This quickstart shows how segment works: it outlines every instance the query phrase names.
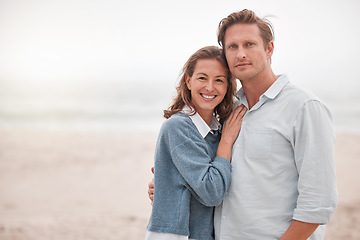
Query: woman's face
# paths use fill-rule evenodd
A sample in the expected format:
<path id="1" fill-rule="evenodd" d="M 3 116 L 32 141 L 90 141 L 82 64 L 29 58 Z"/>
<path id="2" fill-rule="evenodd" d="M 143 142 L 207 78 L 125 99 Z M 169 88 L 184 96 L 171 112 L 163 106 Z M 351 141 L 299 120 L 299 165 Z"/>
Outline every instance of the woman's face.
<path id="1" fill-rule="evenodd" d="M 198 60 L 193 73 L 192 77 L 186 75 L 186 83 L 188 88 L 191 92 L 191 101 L 194 106 L 196 111 L 204 118 L 207 116 L 212 115 L 216 106 L 221 103 L 225 96 L 227 92 L 228 82 L 227 77 L 227 73 L 226 69 L 218 60 L 212 59 L 201 59 Z"/>

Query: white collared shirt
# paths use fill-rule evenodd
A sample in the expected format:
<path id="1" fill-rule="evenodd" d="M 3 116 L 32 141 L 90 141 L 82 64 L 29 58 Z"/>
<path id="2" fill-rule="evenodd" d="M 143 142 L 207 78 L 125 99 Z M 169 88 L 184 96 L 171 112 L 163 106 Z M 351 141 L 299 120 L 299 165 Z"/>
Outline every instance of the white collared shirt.
<path id="1" fill-rule="evenodd" d="M 193 113 L 193 112 L 191 108 L 187 106 L 185 106 L 182 111 L 184 113 L 188 115 L 191 119 L 200 133 L 203 138 L 205 138 L 208 133 L 213 133 L 213 131 L 216 131 L 221 129 L 221 125 L 214 115 L 213 114 L 212 119 L 209 126 L 197 112 L 193 115 L 190 114 Z"/>
<path id="2" fill-rule="evenodd" d="M 337 200 L 334 154 L 335 135 L 333 131 L 331 115 L 327 107 L 312 94 L 298 88 L 291 84 L 286 76 L 282 75 L 260 98 L 258 102 L 245 114 L 239 135 L 233 147 L 232 158 L 232 182 L 223 202 L 215 211 L 215 236 L 217 240 L 234 240 L 241 239 L 245 240 L 262 239 L 271 240 L 280 239 L 287 229 L 293 219 L 304 222 L 324 224 L 328 223 L 335 208 Z M 309 239 L 324 239 L 325 225 L 320 225 Z M 239 103 L 249 107 L 245 93 L 241 89 L 237 95 Z"/>

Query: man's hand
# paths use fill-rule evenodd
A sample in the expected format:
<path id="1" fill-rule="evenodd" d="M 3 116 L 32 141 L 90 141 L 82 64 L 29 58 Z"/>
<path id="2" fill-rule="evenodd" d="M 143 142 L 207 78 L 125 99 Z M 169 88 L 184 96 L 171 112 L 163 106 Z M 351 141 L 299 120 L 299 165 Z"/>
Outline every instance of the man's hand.
<path id="1" fill-rule="evenodd" d="M 154 178 L 149 182 L 148 187 L 148 194 L 151 201 L 151 205 L 153 205 L 154 189 Z M 154 167 L 152 167 L 151 170 L 154 175 Z"/>
<path id="2" fill-rule="evenodd" d="M 312 223 L 308 223 L 295 220 L 293 220 L 288 229 L 285 233 L 280 240 L 304 240 L 308 239 L 317 228 L 320 224 Z"/>

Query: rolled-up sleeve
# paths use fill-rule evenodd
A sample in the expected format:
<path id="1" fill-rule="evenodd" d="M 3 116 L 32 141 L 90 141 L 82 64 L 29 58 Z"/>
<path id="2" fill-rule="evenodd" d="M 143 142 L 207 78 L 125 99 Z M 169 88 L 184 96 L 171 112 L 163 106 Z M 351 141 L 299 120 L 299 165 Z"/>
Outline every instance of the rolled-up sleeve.
<path id="1" fill-rule="evenodd" d="M 335 146 L 335 134 L 333 129 L 332 118 L 329 109 L 320 102 L 316 100 L 311 100 L 306 103 L 298 113 L 294 126 L 294 147 L 295 161 L 299 176 L 298 185 L 298 196 L 297 205 L 294 211 L 293 219 L 304 222 L 326 224 L 329 222 L 337 204 L 337 197 L 334 148 Z"/>

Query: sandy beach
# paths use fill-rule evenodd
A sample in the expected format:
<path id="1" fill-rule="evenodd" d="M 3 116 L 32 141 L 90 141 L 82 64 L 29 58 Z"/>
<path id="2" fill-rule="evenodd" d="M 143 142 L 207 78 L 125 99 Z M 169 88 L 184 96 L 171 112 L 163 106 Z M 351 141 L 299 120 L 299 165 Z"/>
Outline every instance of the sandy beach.
<path id="1" fill-rule="evenodd" d="M 77 131 L 0 130 L 0 240 L 76 240 L 110 240 L 121 239 L 134 240 L 143 239 L 151 208 L 147 195 L 147 184 L 152 177 L 150 170 L 153 163 L 154 150 L 157 133 L 148 132 L 140 133 L 121 132 Z M 360 239 L 360 175 L 358 171 L 360 164 L 358 159 L 360 155 L 360 135 L 337 134 L 336 158 L 339 198 L 339 204 L 326 233 L 326 240 L 351 240 Z"/>

